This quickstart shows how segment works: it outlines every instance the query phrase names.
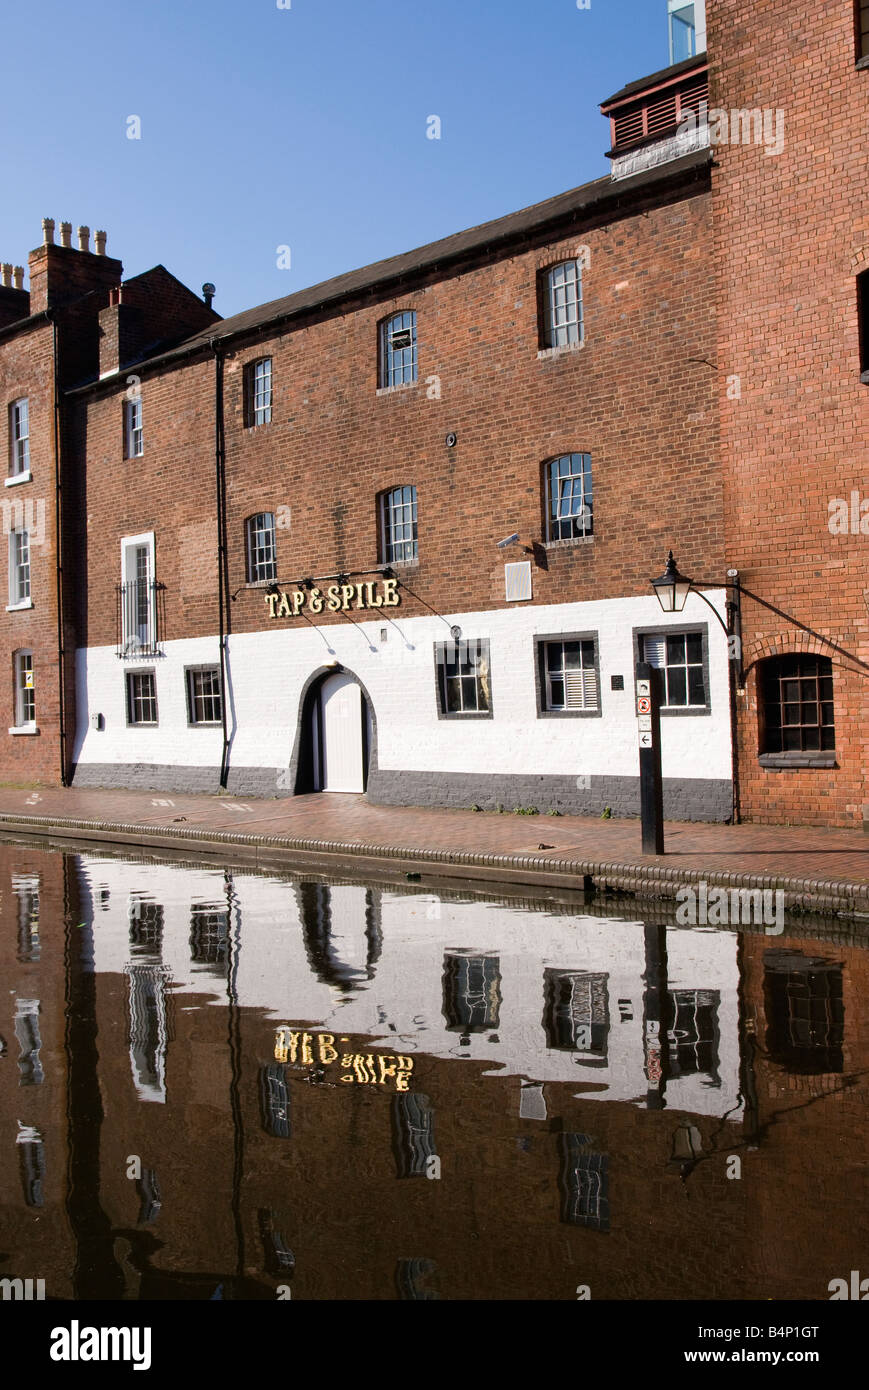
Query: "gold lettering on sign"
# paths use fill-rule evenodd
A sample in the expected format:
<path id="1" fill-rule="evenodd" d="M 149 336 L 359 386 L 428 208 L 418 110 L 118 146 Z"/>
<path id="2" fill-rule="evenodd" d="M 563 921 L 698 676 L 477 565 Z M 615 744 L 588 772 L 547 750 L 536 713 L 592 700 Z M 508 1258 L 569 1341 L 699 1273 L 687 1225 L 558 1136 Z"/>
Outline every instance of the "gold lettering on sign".
<path id="1" fill-rule="evenodd" d="M 270 619 L 295 618 L 307 611 L 319 615 L 325 610 L 329 612 L 346 612 L 352 609 L 378 609 L 384 607 L 398 606 L 401 601 L 398 578 L 386 578 L 381 580 L 329 585 L 324 591 L 318 587 L 313 587 L 309 590 L 296 589 L 289 592 L 269 593 L 264 594 Z"/>
<path id="2" fill-rule="evenodd" d="M 414 1065 L 413 1057 L 369 1052 L 365 1054 L 348 1051 L 339 1053 L 334 1035 L 326 1032 L 313 1034 L 290 1029 L 287 1025 L 276 1029 L 274 1055 L 277 1061 L 307 1067 L 317 1065 L 328 1066 L 338 1062 L 343 1073 L 339 1078 L 342 1083 L 375 1086 L 383 1086 L 393 1082 L 396 1091 L 407 1093 Z M 349 1038 L 341 1038 L 341 1043 L 349 1043 Z"/>

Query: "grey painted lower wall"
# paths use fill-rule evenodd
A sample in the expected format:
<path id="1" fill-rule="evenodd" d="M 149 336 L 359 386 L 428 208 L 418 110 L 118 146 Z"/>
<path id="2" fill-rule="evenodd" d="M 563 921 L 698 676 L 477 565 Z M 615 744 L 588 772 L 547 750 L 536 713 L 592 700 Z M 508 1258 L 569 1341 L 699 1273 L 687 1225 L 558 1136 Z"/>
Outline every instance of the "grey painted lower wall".
<path id="1" fill-rule="evenodd" d="M 475 806 L 488 810 L 536 807 L 541 814 L 553 809 L 566 814 L 600 816 L 608 807 L 614 816 L 633 817 L 639 816 L 639 777 L 595 776 L 584 778 L 535 775 L 462 774 L 371 769 L 367 797 L 372 804 L 467 808 Z M 130 788 L 163 792 L 216 793 L 219 788 L 219 769 L 163 765 L 81 764 L 74 770 L 74 787 Z M 664 813 L 671 820 L 721 822 L 732 819 L 732 789 L 730 781 L 717 779 L 664 779 Z M 237 796 L 284 797 L 291 795 L 291 777 L 285 768 L 230 768 L 227 791 Z"/>

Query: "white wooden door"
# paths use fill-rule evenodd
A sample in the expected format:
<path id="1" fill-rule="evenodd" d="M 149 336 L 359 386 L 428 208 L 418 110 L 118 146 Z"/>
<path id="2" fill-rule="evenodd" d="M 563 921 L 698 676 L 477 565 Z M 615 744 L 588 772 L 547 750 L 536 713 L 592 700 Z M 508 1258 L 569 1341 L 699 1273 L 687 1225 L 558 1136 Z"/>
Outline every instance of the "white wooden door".
<path id="1" fill-rule="evenodd" d="M 324 681 L 321 694 L 322 728 L 322 790 L 361 793 L 364 789 L 364 780 L 361 689 L 354 678 L 344 673 L 338 673 Z"/>

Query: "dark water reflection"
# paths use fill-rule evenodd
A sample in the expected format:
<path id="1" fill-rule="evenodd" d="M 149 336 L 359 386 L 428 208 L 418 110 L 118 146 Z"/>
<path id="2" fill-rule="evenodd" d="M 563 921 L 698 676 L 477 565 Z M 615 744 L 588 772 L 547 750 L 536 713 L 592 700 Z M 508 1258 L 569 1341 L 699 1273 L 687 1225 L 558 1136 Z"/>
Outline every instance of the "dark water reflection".
<path id="1" fill-rule="evenodd" d="M 853 941 L 721 931 L 594 915 L 590 909 L 261 875 L 0 844 L 0 1279 L 44 1279 L 48 1298 L 571 1299 L 586 1285 L 593 1299 L 827 1299 L 829 1282 L 865 1265 L 867 1109 L 867 951 Z"/>

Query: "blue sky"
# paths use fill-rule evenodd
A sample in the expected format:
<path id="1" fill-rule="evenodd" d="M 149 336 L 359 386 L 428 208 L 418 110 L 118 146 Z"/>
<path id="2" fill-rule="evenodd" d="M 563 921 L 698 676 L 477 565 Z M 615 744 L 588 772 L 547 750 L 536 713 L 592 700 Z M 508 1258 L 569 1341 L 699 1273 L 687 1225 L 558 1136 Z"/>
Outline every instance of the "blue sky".
<path id="1" fill-rule="evenodd" d="M 666 0 L 592 0 L 588 10 L 569 0 L 295 0 L 283 10 L 276 0 L 39 1 L 6 12 L 0 66 L 0 127 L 8 162 L 0 213 L 0 260 L 26 264 L 26 253 L 40 242 L 42 216 L 108 230 L 108 253 L 122 259 L 127 277 L 160 262 L 197 292 L 206 279 L 217 285 L 216 309 L 224 316 L 549 197 L 607 172 L 608 129 L 597 104 L 626 82 L 667 64 Z M 442 120 L 440 140 L 426 138 L 428 116 Z M 126 136 L 131 115 L 141 119 L 141 140 Z M 290 246 L 290 269 L 277 268 L 279 246 Z"/>

